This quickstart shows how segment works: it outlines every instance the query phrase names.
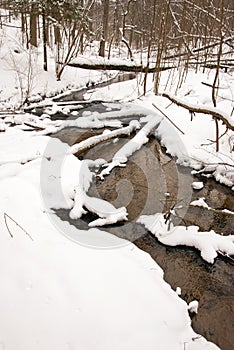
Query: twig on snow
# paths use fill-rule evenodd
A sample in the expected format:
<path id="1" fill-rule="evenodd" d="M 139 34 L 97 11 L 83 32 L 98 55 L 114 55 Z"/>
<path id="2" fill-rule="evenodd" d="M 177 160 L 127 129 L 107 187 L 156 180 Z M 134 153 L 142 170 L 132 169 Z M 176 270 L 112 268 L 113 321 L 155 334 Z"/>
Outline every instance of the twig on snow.
<path id="1" fill-rule="evenodd" d="M 10 229 L 7 223 L 7 218 L 14 222 L 33 242 L 33 239 L 27 231 L 19 224 L 11 217 L 6 213 L 4 213 L 4 218 L 5 224 L 10 236 L 13 238 L 14 237 L 10 230 Z"/>
<path id="2" fill-rule="evenodd" d="M 158 107 L 153 103 L 151 104 L 165 117 L 169 120 L 172 125 L 184 135 L 185 134 L 172 120 Z"/>

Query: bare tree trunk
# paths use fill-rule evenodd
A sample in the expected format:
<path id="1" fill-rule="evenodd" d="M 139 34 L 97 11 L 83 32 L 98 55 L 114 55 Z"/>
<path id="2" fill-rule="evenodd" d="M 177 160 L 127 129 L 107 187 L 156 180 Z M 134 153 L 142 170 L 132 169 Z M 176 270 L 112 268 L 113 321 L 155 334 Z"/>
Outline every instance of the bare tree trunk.
<path id="1" fill-rule="evenodd" d="M 68 47 L 68 49 L 64 59 L 60 66 L 61 66 L 59 71 L 57 74 L 57 80 L 60 80 L 65 67 L 69 64 L 69 62 L 74 56 L 77 52 L 77 47 L 81 33 L 82 33 L 83 23 L 84 22 L 80 21 L 78 26 L 76 30 L 75 36 L 72 39 Z M 84 11 L 83 14 L 83 20 L 84 20 L 91 9 L 92 6 L 94 2 L 94 0 L 89 0 L 85 5 Z"/>
<path id="2" fill-rule="evenodd" d="M 108 31 L 109 13 L 109 0 L 103 0 L 104 7 L 103 16 L 103 24 L 102 37 L 100 41 L 99 54 L 99 56 L 105 57 L 105 44 L 107 40 L 108 36 Z"/>
<path id="3" fill-rule="evenodd" d="M 24 19 L 24 26 L 25 30 L 26 42 L 26 48 L 29 49 L 29 41 L 30 41 L 29 37 L 28 22 L 27 14 L 25 12 Z"/>
<path id="4" fill-rule="evenodd" d="M 47 56 L 47 38 L 46 23 L 45 14 L 45 10 L 43 9 L 42 17 L 43 31 L 43 50 L 44 64 L 43 66 L 45 71 L 48 71 Z"/>
<path id="5" fill-rule="evenodd" d="M 149 69 L 149 62 L 151 53 L 151 49 L 152 43 L 154 39 L 155 24 L 156 18 L 156 4 L 157 0 L 154 0 L 153 15 L 150 31 L 150 36 L 148 44 L 147 59 L 147 64 L 144 79 L 144 96 L 146 93 L 147 75 L 148 75 Z"/>
<path id="6" fill-rule="evenodd" d="M 126 22 L 126 18 L 129 13 L 131 1 L 132 2 L 135 0 L 128 0 L 127 7 L 126 11 L 124 11 L 123 16 L 123 30 L 122 28 L 123 32 L 123 36 L 125 37 Z"/>
<path id="7" fill-rule="evenodd" d="M 84 51 L 84 35 L 85 34 L 81 33 L 80 40 L 80 51 L 82 55 Z M 80 0 L 80 2 L 83 9 L 84 6 L 84 0 Z"/>
<path id="8" fill-rule="evenodd" d="M 30 20 L 30 44 L 36 47 L 38 46 L 37 41 L 37 5 L 34 1 L 31 5 Z"/>
<path id="9" fill-rule="evenodd" d="M 216 102 L 216 90 L 218 93 L 218 89 L 216 89 L 216 84 L 218 80 L 219 76 L 220 63 L 222 54 L 223 38 L 224 40 L 222 30 L 223 30 L 222 26 L 223 22 L 223 9 L 224 11 L 223 4 L 223 0 L 221 0 L 220 7 L 221 14 L 220 23 L 220 42 L 218 54 L 217 59 L 217 63 L 216 72 L 212 87 L 212 99 L 214 107 L 216 107 L 217 103 Z M 214 117 L 215 121 L 216 129 L 216 152 L 220 151 L 219 150 L 219 127 L 217 118 Z"/>
<path id="10" fill-rule="evenodd" d="M 21 29 L 22 39 L 22 43 L 24 46 L 25 38 L 25 29 L 26 31 L 25 26 L 25 15 L 22 11 L 21 16 Z"/>
<path id="11" fill-rule="evenodd" d="M 56 26 L 54 29 L 55 42 L 56 48 L 56 76 L 57 76 L 60 69 L 60 52 L 61 40 L 61 36 L 59 27 Z"/>
<path id="12" fill-rule="evenodd" d="M 155 76 L 154 91 L 155 95 L 158 95 L 159 86 L 161 75 L 161 71 L 160 66 L 162 61 L 163 53 L 166 51 L 167 31 L 168 18 L 170 1 L 168 1 L 166 5 L 166 12 L 164 16 L 162 17 L 161 21 L 161 25 L 160 32 L 158 40 L 158 46 L 157 59 L 156 63 Z"/>

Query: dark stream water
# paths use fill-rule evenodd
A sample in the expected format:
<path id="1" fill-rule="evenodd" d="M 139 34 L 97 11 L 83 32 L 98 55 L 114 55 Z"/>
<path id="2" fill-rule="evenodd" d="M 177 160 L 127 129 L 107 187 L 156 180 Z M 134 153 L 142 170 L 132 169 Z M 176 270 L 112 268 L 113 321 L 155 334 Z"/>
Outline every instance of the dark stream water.
<path id="1" fill-rule="evenodd" d="M 195 299 L 199 301 L 199 307 L 198 314 L 192 316 L 192 325 L 195 331 L 203 335 L 209 340 L 215 343 L 224 350 L 232 350 L 234 342 L 234 298 L 233 261 L 220 255 L 212 266 L 201 259 L 198 251 L 192 248 L 184 247 L 167 247 L 159 243 L 156 238 L 147 231 L 143 226 L 136 223 L 136 219 L 143 214 L 153 214 L 157 212 L 163 212 L 171 207 L 172 203 L 181 199 L 185 204 L 200 197 L 205 197 L 209 206 L 216 209 L 226 208 L 234 212 L 234 200 L 230 189 L 217 183 L 213 180 L 200 176 L 199 178 L 191 175 L 191 169 L 178 166 L 165 152 L 155 138 L 151 137 L 149 143 L 131 157 L 125 168 L 115 168 L 109 176 L 103 181 L 97 179 L 91 188 L 88 194 L 98 196 L 109 201 L 117 207 L 126 206 L 129 214 L 129 222 L 102 228 L 116 235 L 133 241 L 138 247 L 149 253 L 154 260 L 162 267 L 165 273 L 165 280 L 175 289 L 179 286 L 182 290 L 182 297 L 187 303 Z M 214 230 L 218 233 L 229 234 L 234 234 L 233 216 L 228 214 L 212 212 L 198 207 L 190 207 L 183 205 L 180 215 L 184 217 L 186 224 L 198 225 L 201 230 Z M 120 138 L 117 142 L 110 142 L 99 145 L 84 154 L 83 158 L 92 159 L 103 158 L 109 161 L 117 150 L 126 142 L 128 138 Z M 70 145 L 103 131 L 86 130 L 75 128 L 66 128 L 54 135 Z M 88 223 L 94 218 L 89 214 L 82 220 L 70 220 L 67 210 L 58 210 L 57 214 L 61 219 L 66 220 L 80 228 L 88 228 Z M 191 191 L 191 182 L 200 180 L 204 181 L 204 189 L 197 191 Z M 102 104 L 93 105 L 79 111 L 80 114 L 85 110 L 106 110 Z M 81 99 L 84 90 L 81 95 L 73 96 L 69 99 Z"/>

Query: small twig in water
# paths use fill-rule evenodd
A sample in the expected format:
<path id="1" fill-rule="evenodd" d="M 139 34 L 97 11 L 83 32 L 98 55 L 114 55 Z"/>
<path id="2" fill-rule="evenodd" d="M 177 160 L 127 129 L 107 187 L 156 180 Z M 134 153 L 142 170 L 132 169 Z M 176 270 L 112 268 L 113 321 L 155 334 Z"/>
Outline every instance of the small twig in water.
<path id="1" fill-rule="evenodd" d="M 230 260 L 234 261 L 234 257 L 233 259 L 229 254 L 224 254 L 222 251 L 218 250 L 218 253 L 223 256 L 230 259 Z"/>

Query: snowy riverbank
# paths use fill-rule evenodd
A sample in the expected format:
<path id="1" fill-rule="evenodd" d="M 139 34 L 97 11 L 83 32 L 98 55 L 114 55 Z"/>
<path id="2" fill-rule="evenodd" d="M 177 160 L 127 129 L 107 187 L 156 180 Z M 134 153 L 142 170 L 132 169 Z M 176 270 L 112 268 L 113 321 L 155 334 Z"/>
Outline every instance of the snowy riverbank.
<path id="1" fill-rule="evenodd" d="M 150 257 L 131 244 L 124 244 L 116 249 L 93 249 L 79 245 L 65 238 L 51 221 L 45 209 L 40 192 L 40 170 L 42 161 L 38 154 L 43 154 L 49 138 L 45 136 L 33 136 L 23 131 L 12 132 L 8 130 L 0 136 L 0 141 L 8 150 L 8 160 L 12 159 L 13 162 L 1 166 L 0 183 L 1 196 L 0 203 L 0 219 L 2 232 L 0 236 L 0 271 L 2 282 L 0 302 L 1 309 L 0 326 L 0 344 L 9 349 L 35 349 L 48 348 L 65 349 L 72 346 L 84 349 L 140 349 L 145 348 L 149 350 L 157 347 L 163 349 L 208 349 L 216 349 L 216 347 L 192 331 L 186 303 L 164 282 L 162 270 Z M 90 236 L 93 242 L 94 237 L 109 241 L 110 245 L 119 238 L 93 228 L 88 231 L 79 231 L 80 235 Z M 71 169 L 79 169 L 79 160 L 71 154 L 64 165 L 64 174 L 69 175 Z M 37 159 L 23 165 L 17 162 L 26 153 L 32 158 L 37 155 Z M 1 160 L 4 156 L 4 148 L 1 146 Z M 71 184 L 70 176 L 65 180 Z"/>

